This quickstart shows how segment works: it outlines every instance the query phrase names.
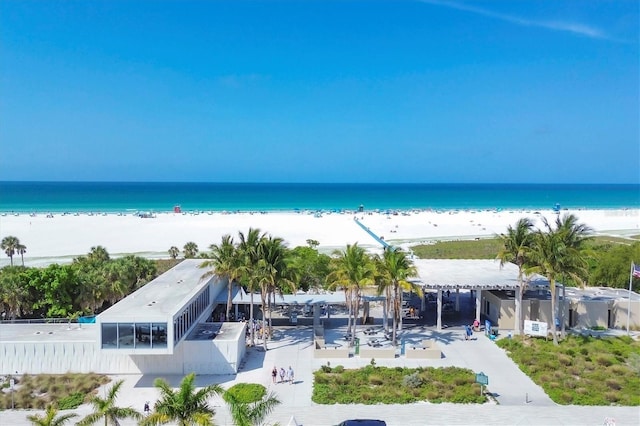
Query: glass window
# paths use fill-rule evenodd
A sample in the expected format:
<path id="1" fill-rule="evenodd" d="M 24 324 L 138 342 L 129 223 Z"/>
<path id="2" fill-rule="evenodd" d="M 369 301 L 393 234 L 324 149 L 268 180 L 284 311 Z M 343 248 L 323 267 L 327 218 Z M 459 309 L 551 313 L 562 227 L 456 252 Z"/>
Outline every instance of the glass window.
<path id="1" fill-rule="evenodd" d="M 135 348 L 151 348 L 151 325 L 147 323 L 135 323 Z"/>
<path id="2" fill-rule="evenodd" d="M 119 348 L 134 348 L 134 323 L 118 323 L 118 336 Z"/>
<path id="3" fill-rule="evenodd" d="M 102 343 L 101 348 L 117 348 L 117 332 L 118 332 L 116 323 L 102 323 L 101 326 L 102 330 L 101 343 Z"/>
<path id="4" fill-rule="evenodd" d="M 153 323 L 152 326 L 153 333 L 152 334 L 152 348 L 167 348 L 167 323 Z"/>

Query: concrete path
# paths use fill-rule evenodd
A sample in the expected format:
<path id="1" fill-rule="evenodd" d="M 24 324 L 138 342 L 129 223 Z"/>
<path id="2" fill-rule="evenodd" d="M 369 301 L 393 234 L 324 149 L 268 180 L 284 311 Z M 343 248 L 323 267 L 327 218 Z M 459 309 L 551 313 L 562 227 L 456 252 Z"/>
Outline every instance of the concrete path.
<path id="1" fill-rule="evenodd" d="M 447 366 L 452 365 L 469 368 L 477 372 L 482 371 L 489 376 L 488 391 L 496 396 L 497 403 L 478 404 L 440 404 L 420 403 L 404 405 L 318 405 L 311 402 L 313 372 L 328 361 L 313 358 L 311 327 L 279 328 L 266 353 L 258 348 L 250 349 L 241 372 L 234 376 L 197 376 L 197 386 L 218 383 L 227 387 L 239 382 L 261 383 L 274 392 L 282 403 L 269 418 L 267 423 L 287 426 L 294 417 L 298 425 L 335 425 L 348 418 L 373 418 L 385 420 L 388 425 L 439 425 L 443 424 L 462 425 L 478 424 L 505 425 L 595 425 L 611 424 L 620 425 L 640 425 L 640 407 L 588 407 L 555 405 L 496 345 L 482 334 L 476 333 L 471 341 L 464 341 L 462 329 L 447 329 L 440 332 L 416 327 L 404 333 L 405 345 L 417 344 L 423 338 L 435 338 L 445 354 L 440 360 L 407 360 L 403 357 L 376 360 L 376 364 L 382 366 Z M 119 405 L 129 405 L 141 411 L 145 401 L 155 402 L 158 395 L 152 384 L 155 377 L 130 375 L 117 377 L 125 380 L 119 399 Z M 290 365 L 295 371 L 295 384 L 273 384 L 270 373 L 274 365 L 287 369 Z M 26 418 L 29 411 L 0 411 L 0 425 L 28 425 Z M 217 397 L 211 402 L 216 408 L 216 425 L 232 425 L 229 411 Z M 370 359 L 357 357 L 341 360 L 331 360 L 331 364 L 354 368 L 369 364 Z M 337 329 L 329 332 L 327 337 L 339 339 L 345 330 Z M 183 377 L 172 376 L 165 378 L 176 387 Z M 86 404 L 75 411 L 84 416 L 91 411 Z M 132 425 L 136 422 L 124 421 L 122 425 Z"/>

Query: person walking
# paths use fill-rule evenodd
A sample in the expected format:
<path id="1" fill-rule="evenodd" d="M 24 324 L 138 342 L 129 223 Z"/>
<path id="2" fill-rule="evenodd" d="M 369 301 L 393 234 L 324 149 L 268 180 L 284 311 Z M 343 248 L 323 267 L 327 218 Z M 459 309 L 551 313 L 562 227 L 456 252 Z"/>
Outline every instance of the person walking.
<path id="1" fill-rule="evenodd" d="M 280 373 L 280 381 L 281 383 L 285 381 L 285 379 L 286 373 L 284 368 L 282 367 L 281 366 Z"/>
<path id="2" fill-rule="evenodd" d="M 277 380 L 278 371 L 276 366 L 274 366 L 272 371 L 271 373 L 272 377 L 272 381 L 275 385 Z"/>
<path id="3" fill-rule="evenodd" d="M 293 384 L 294 380 L 294 371 L 291 366 L 289 366 L 288 373 L 288 378 L 289 384 Z"/>

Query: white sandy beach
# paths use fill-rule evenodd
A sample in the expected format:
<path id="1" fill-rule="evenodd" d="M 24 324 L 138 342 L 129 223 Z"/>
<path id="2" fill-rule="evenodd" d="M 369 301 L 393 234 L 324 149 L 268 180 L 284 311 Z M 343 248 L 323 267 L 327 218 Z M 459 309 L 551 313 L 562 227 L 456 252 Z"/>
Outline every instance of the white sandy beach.
<path id="1" fill-rule="evenodd" d="M 33 216 L 26 214 L 0 216 L 0 237 L 11 235 L 18 237 L 27 248 L 25 265 L 43 265 L 48 263 L 69 261 L 76 256 L 86 254 L 93 246 L 102 245 L 114 256 L 133 253 L 149 257 L 167 257 L 167 251 L 172 245 L 181 249 L 186 242 L 194 241 L 203 252 L 213 243 L 218 243 L 224 234 L 237 235 L 238 231 L 246 232 L 252 226 L 284 239 L 290 247 L 305 245 L 308 238 L 319 241 L 322 250 L 327 251 L 356 242 L 373 250 L 381 248 L 379 244 L 354 221 L 354 213 L 326 213 L 319 217 L 310 212 L 235 213 L 231 214 L 213 212 L 196 214 L 158 213 L 156 218 L 142 218 L 132 215 L 120 216 L 116 214 L 100 215 L 68 215 L 56 214 L 51 219 L 44 213 Z M 539 226 L 542 214 L 553 221 L 556 215 L 552 210 L 530 211 L 413 211 L 390 214 L 367 212 L 357 214 L 357 218 L 373 232 L 393 244 L 402 244 L 440 240 L 467 239 L 490 236 L 504 231 L 522 217 L 534 219 Z M 621 210 L 570 210 L 560 212 L 575 214 L 598 234 L 628 236 L 640 234 L 640 209 Z M 0 259 L 0 266 L 8 265 L 9 259 L 2 253 Z M 18 255 L 14 261 L 21 262 Z"/>

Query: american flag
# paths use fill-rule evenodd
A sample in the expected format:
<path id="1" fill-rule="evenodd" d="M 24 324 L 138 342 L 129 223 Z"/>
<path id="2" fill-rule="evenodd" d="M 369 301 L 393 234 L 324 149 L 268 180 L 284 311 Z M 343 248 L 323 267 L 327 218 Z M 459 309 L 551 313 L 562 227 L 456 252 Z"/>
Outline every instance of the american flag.
<path id="1" fill-rule="evenodd" d="M 633 277 L 638 278 L 640 278 L 640 265 L 636 265 L 634 262 L 632 272 Z"/>

